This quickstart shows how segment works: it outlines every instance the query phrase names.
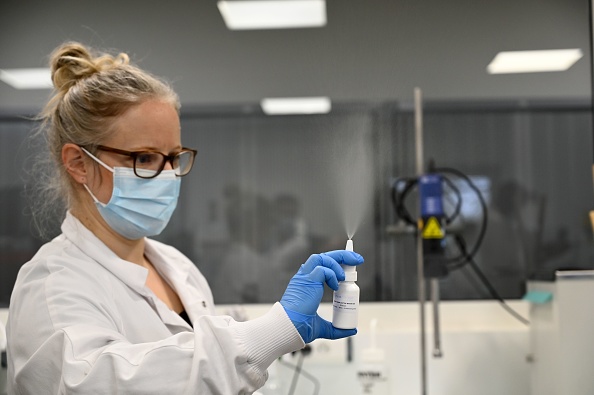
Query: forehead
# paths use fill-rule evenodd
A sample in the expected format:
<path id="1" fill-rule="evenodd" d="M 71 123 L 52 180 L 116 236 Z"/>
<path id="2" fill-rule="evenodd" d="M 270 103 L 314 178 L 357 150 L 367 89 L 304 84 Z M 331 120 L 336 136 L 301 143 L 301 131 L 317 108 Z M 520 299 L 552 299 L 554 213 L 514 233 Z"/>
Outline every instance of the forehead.
<path id="1" fill-rule="evenodd" d="M 179 116 L 175 108 L 171 103 L 154 100 L 149 100 L 132 107 L 116 118 L 113 124 L 113 132 L 105 143 L 106 145 L 111 144 L 116 147 L 126 149 L 146 148 L 150 147 L 155 148 L 162 149 L 166 151 L 181 145 L 181 136 Z"/>

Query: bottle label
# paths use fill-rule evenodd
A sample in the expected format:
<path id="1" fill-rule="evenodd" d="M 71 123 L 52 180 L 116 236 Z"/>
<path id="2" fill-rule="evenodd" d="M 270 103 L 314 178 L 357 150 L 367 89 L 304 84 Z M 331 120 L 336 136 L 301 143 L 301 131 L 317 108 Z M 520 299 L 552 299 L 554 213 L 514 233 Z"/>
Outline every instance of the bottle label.
<path id="1" fill-rule="evenodd" d="M 358 309 L 359 301 L 358 295 L 342 295 L 335 293 L 333 301 L 333 308 L 341 311 L 347 313 L 356 313 Z"/>

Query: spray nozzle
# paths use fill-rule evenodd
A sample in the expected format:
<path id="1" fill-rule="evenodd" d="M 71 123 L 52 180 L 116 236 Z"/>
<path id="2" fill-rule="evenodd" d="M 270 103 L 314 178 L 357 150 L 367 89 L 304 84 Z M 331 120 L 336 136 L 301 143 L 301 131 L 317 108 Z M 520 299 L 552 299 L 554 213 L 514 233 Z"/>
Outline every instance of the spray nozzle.
<path id="1" fill-rule="evenodd" d="M 357 279 L 357 273 L 356 268 L 355 266 L 347 265 L 341 265 L 345 273 L 345 281 L 356 281 Z M 353 248 L 353 243 L 352 239 L 348 239 L 346 245 L 345 250 L 348 251 L 354 251 Z"/>
<path id="2" fill-rule="evenodd" d="M 350 251 L 354 251 L 353 247 L 353 243 L 352 239 L 348 239 L 346 245 L 345 250 Z"/>

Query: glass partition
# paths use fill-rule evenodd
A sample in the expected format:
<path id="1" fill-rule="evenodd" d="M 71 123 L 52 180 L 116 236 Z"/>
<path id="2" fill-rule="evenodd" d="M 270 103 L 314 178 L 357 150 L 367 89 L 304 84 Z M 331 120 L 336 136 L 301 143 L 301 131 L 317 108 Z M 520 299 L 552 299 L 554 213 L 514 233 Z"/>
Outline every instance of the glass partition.
<path id="1" fill-rule="evenodd" d="M 414 133 L 412 112 L 393 103 L 374 105 L 337 105 L 329 115 L 274 116 L 238 111 L 204 111 L 182 114 L 182 144 L 199 150 L 194 171 L 183 179 L 180 202 L 168 228 L 158 239 L 174 245 L 194 261 L 210 282 L 217 303 L 270 303 L 280 298 L 289 280 L 311 253 L 343 248 L 349 235 L 353 236 L 355 249 L 366 257 L 366 264 L 358 271 L 361 301 L 412 300 L 417 299 L 416 262 L 414 235 L 388 231 L 397 222 L 391 195 L 395 179 L 414 175 Z M 558 268 L 592 268 L 594 260 L 593 235 L 587 212 L 592 208 L 592 125 L 589 106 L 577 104 L 539 105 L 512 104 L 500 106 L 472 103 L 448 105 L 427 102 L 424 117 L 425 159 L 433 159 L 438 167 L 452 167 L 469 176 L 482 192 L 488 207 L 488 229 L 474 260 L 503 298 L 521 298 L 527 279 L 550 279 Z M 35 235 L 23 194 L 26 182 L 35 182 L 35 178 L 27 177 L 28 139 L 34 124 L 26 120 L 0 119 L 0 160 L 4 168 L 0 175 L 0 246 L 0 303 L 6 307 L 18 268 L 33 255 L 42 243 Z M 466 266 L 453 271 L 442 281 L 442 299 L 476 299 L 492 297 L 473 272 Z M 472 191 L 456 180 L 464 200 L 457 229 L 471 245 L 475 242 L 482 215 Z M 446 193 L 445 202 L 448 211 L 454 206 L 456 197 Z M 413 212 L 417 193 L 409 194 L 409 205 Z"/>

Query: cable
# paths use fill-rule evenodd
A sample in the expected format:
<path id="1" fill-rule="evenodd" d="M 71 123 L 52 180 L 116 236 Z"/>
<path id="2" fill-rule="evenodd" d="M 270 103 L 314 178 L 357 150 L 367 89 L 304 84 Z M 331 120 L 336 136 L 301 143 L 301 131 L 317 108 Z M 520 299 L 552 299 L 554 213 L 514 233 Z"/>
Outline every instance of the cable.
<path id="1" fill-rule="evenodd" d="M 470 252 L 466 249 L 466 243 L 464 239 L 461 235 L 452 235 L 460 252 L 460 256 L 453 258 L 449 258 L 447 266 L 450 271 L 469 265 L 486 288 L 491 296 L 498 301 L 504 309 L 520 322 L 526 325 L 531 323 L 510 307 L 498 293 L 473 259 L 483 241 L 486 231 L 488 220 L 488 212 L 486 203 L 480 191 L 470 178 L 463 173 L 453 168 L 435 168 L 433 162 L 430 165 L 430 171 L 437 173 L 450 173 L 464 180 L 475 193 L 480 203 L 482 211 L 482 219 L 479 234 Z M 412 225 L 416 225 L 410 214 L 404 205 L 404 201 L 413 186 L 417 185 L 418 179 L 399 179 L 394 182 L 392 193 L 392 198 L 396 214 L 406 222 Z M 459 214 L 461 209 L 462 199 L 461 193 L 450 179 L 442 175 L 443 179 L 454 192 L 458 199 L 454 213 L 448 217 L 446 215 L 446 223 L 451 223 Z M 407 181 L 403 190 L 399 195 L 397 190 L 399 182 Z"/>
<path id="2" fill-rule="evenodd" d="M 397 216 L 403 220 L 408 224 L 417 227 L 417 224 L 413 217 L 405 206 L 404 202 L 407 196 L 418 183 L 418 179 L 414 178 L 398 178 L 393 184 L 391 193 L 393 206 Z M 460 212 L 462 203 L 462 198 L 459 190 L 450 180 L 444 177 L 445 182 L 454 192 L 457 197 L 456 205 L 453 214 L 445 218 L 447 224 L 451 223 L 457 217 Z M 403 182 L 406 183 L 401 193 L 398 193 L 399 184 Z"/>
<path id="3" fill-rule="evenodd" d="M 497 292 L 492 286 L 483 273 L 479 268 L 475 261 L 472 258 L 470 261 L 470 266 L 475 272 L 479 278 L 487 288 L 491 294 L 493 298 L 499 301 L 501 306 L 509 313 L 519 321 L 525 325 L 530 326 L 530 321 L 525 318 L 509 306 L 501 296 Z"/>
<path id="4" fill-rule="evenodd" d="M 480 269 L 474 260 L 471 255 L 466 255 L 468 262 L 475 273 L 479 279 L 487 289 L 492 297 L 500 302 L 501 306 L 509 313 L 515 318 L 522 323 L 526 325 L 530 324 L 529 320 L 523 317 L 509 306 L 492 285 L 485 275 Z M 456 236 L 455 239 L 460 249 L 464 253 L 466 253 L 465 242 L 461 236 Z"/>
<path id="5" fill-rule="evenodd" d="M 463 173 L 453 168 L 438 168 L 434 171 L 445 173 L 451 173 L 464 180 L 475 193 L 480 203 L 483 215 L 480 230 L 474 245 L 468 256 L 473 259 L 483 241 L 486 231 L 488 220 L 488 211 L 486 203 L 479 189 L 470 179 L 470 178 Z M 464 253 L 462 256 L 451 259 L 448 269 L 452 270 L 457 269 L 467 264 L 468 260 Z"/>
<path id="6" fill-rule="evenodd" d="M 296 386 L 299 376 L 301 373 L 304 356 L 305 355 L 301 352 L 300 351 L 298 358 L 297 364 L 295 367 L 293 376 L 288 394 L 289 395 L 293 395 L 295 390 Z"/>
<path id="7" fill-rule="evenodd" d="M 418 231 L 418 227 L 416 222 L 404 204 L 407 196 L 418 183 L 418 178 L 399 178 L 393 183 L 392 190 L 392 200 L 397 217 L 401 218 L 406 223 L 414 227 L 416 236 Z M 478 250 L 484 238 L 486 231 L 488 216 L 487 207 L 480 191 L 472 181 L 464 174 L 456 169 L 448 168 L 436 168 L 432 166 L 432 172 L 451 173 L 464 180 L 475 193 L 481 205 L 483 217 L 479 234 L 471 251 L 470 255 L 474 256 Z M 448 177 L 441 175 L 444 181 L 457 197 L 456 205 L 453 213 L 445 218 L 446 224 L 452 223 L 460 213 L 463 199 L 459 189 L 455 185 Z M 464 254 L 447 259 L 449 271 L 460 268 L 468 263 Z M 405 183 L 402 192 L 398 193 L 399 185 Z"/>
<path id="8" fill-rule="evenodd" d="M 295 390 L 296 385 L 298 376 L 301 375 L 311 381 L 314 385 L 314 390 L 313 395 L 318 395 L 320 388 L 320 383 L 318 379 L 314 376 L 308 372 L 302 369 L 302 367 L 304 356 L 303 352 L 300 352 L 300 354 L 297 365 L 292 364 L 284 361 L 282 359 L 278 359 L 278 362 L 282 365 L 292 369 L 295 371 L 292 381 L 290 389 L 288 395 L 293 395 Z"/>
<path id="9" fill-rule="evenodd" d="M 445 216 L 446 224 L 447 225 L 453 222 L 457 217 L 460 213 L 462 204 L 462 197 L 460 191 L 450 179 L 442 176 L 445 182 L 454 192 L 457 198 L 456 206 L 455 207 L 454 212 L 453 214 L 449 216 Z"/>
<path id="10" fill-rule="evenodd" d="M 397 216 L 403 220 L 409 225 L 411 225 L 417 228 L 417 223 L 410 214 L 404 204 L 405 199 L 408 194 L 417 183 L 419 181 L 415 178 L 398 178 L 394 183 L 392 189 L 392 199 L 395 211 Z M 402 192 L 398 195 L 398 185 L 402 182 L 406 183 Z"/>

